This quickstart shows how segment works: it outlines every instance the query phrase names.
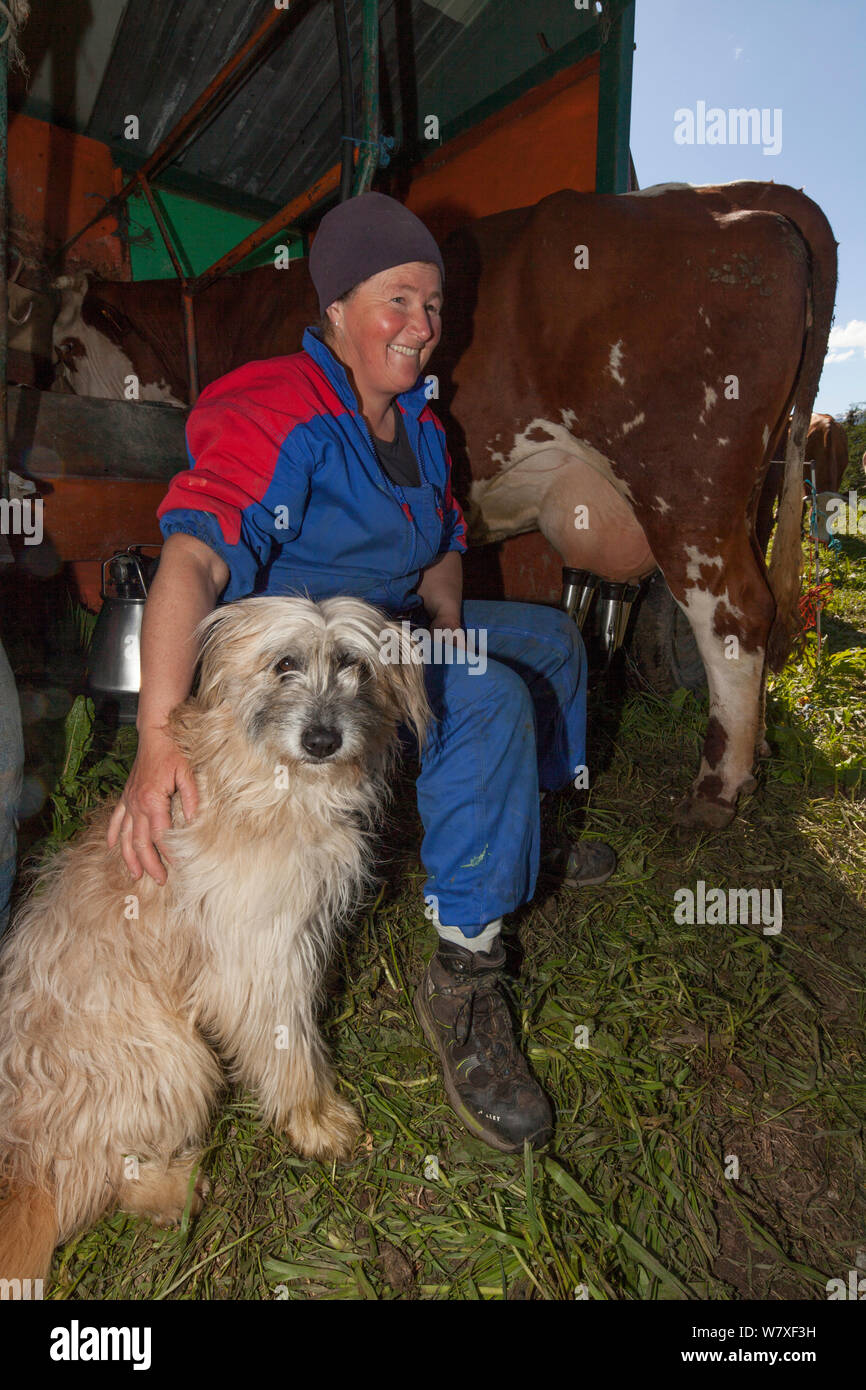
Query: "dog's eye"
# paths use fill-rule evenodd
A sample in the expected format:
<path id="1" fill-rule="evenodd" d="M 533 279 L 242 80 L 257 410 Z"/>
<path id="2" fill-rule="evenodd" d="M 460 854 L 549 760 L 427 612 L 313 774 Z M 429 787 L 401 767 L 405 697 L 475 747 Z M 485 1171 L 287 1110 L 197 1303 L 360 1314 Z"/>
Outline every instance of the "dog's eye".
<path id="1" fill-rule="evenodd" d="M 372 677 L 372 669 L 368 661 L 360 655 L 350 652 L 344 652 L 337 655 L 335 659 L 335 665 L 338 673 L 348 669 L 354 671 L 357 679 L 361 684 Z"/>
<path id="2" fill-rule="evenodd" d="M 300 663 L 294 658 L 290 656 L 283 656 L 276 664 L 274 668 L 275 672 L 280 675 L 300 670 Z"/>

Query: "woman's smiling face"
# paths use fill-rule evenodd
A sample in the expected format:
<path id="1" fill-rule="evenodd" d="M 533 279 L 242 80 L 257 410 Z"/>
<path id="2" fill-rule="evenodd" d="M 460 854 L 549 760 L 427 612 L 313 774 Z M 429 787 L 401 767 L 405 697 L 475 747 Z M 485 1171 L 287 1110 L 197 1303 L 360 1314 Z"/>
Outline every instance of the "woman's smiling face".
<path id="1" fill-rule="evenodd" d="M 347 300 L 329 306 L 328 314 L 336 330 L 332 341 L 335 352 L 351 372 L 364 412 L 377 414 L 388 405 L 394 396 L 411 388 L 426 365 L 441 336 L 441 309 L 443 300 L 439 268 L 431 263 L 411 262 L 385 270 L 363 282 Z"/>

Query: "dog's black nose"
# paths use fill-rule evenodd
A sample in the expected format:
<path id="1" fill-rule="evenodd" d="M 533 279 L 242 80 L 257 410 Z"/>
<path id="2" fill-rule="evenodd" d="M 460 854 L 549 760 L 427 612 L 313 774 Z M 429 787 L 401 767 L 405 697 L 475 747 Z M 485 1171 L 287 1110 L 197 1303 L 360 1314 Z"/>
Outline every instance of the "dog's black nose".
<path id="1" fill-rule="evenodd" d="M 313 726 L 304 731 L 301 737 L 301 743 L 304 749 L 313 756 L 320 758 L 325 758 L 331 755 L 341 746 L 342 736 L 339 730 L 333 727 Z"/>

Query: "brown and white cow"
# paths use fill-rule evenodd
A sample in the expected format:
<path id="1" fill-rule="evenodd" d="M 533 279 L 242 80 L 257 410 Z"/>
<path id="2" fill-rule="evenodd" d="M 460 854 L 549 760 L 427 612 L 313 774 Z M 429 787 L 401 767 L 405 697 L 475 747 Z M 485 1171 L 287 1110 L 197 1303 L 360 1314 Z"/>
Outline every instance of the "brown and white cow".
<path id="1" fill-rule="evenodd" d="M 822 211 L 799 191 L 771 184 L 741 183 L 712 188 L 662 187 L 631 196 L 598 196 L 563 190 L 532 206 L 483 218 L 455 232 L 443 248 L 446 270 L 443 339 L 432 364 L 441 378 L 440 409 L 476 539 L 492 539 L 539 528 L 568 565 L 620 581 L 635 581 L 658 565 L 693 629 L 708 678 L 711 712 L 698 777 L 676 815 L 681 824 L 713 827 L 731 820 L 739 791 L 752 788 L 754 753 L 765 750 L 762 710 L 766 657 L 779 670 L 797 629 L 803 448 L 830 330 L 836 281 L 836 243 Z M 755 515 L 764 475 L 792 407 L 795 411 L 787 449 L 783 495 L 770 572 L 755 538 Z"/>
<path id="2" fill-rule="evenodd" d="M 166 402 L 180 407 L 189 404 L 189 384 L 180 287 L 176 280 L 128 282 L 95 281 L 83 272 L 56 280 L 62 303 L 54 327 L 54 346 L 57 363 L 55 388 L 78 395 Z M 317 299 L 303 261 L 282 270 L 264 267 L 222 278 L 197 295 L 194 301 L 199 379 L 201 388 L 246 361 L 297 352 L 305 327 L 319 319 Z"/>
<path id="3" fill-rule="evenodd" d="M 50 383 L 54 356 L 52 342 L 53 325 L 58 311 L 58 297 L 53 291 L 42 288 L 43 278 L 32 262 L 27 263 L 20 252 L 12 251 L 17 261 L 7 280 L 8 309 L 7 324 L 7 380 L 12 383 L 43 387 Z M 21 283 L 22 270 L 26 269 L 27 282 L 37 281 L 38 288 L 31 283 Z"/>
<path id="4" fill-rule="evenodd" d="M 733 816 L 739 791 L 752 787 L 755 750 L 764 751 L 763 698 L 766 658 L 779 670 L 797 628 L 803 450 L 830 329 L 836 280 L 836 243 L 822 211 L 803 194 L 779 184 L 740 183 L 716 187 L 665 186 L 619 197 L 560 191 L 536 204 L 467 223 L 443 246 L 446 268 L 443 340 L 430 364 L 441 380 L 439 402 L 455 466 L 455 482 L 477 542 L 540 529 L 569 566 L 620 581 L 633 581 L 660 567 L 697 640 L 710 689 L 710 714 L 699 774 L 676 816 L 683 825 L 721 826 Z M 94 285 L 55 333 L 71 387 L 84 394 L 123 394 L 122 379 L 131 370 L 165 399 L 187 400 L 179 289 L 173 282 Z M 257 270 L 218 281 L 196 301 L 201 385 L 249 359 L 292 352 L 319 311 L 304 265 L 285 271 Z M 754 531 L 759 495 L 792 407 L 780 517 L 769 576 Z M 91 357 L 113 354 L 111 383 L 104 362 L 89 389 Z"/>
<path id="5" fill-rule="evenodd" d="M 844 426 L 827 414 L 812 414 L 805 449 L 804 488 L 802 515 L 806 514 L 811 493 L 811 463 L 815 468 L 816 493 L 837 492 L 848 463 L 848 441 Z M 756 531 L 760 546 L 765 552 L 772 531 L 784 477 L 784 459 L 790 422 L 786 422 L 768 468 L 757 512 Z"/>
<path id="6" fill-rule="evenodd" d="M 814 463 L 816 492 L 838 492 L 848 465 L 848 437 L 844 426 L 832 416 L 825 414 L 812 414 L 808 432 L 805 453 L 805 476 L 811 482 L 810 464 Z M 783 454 L 784 436 L 778 452 Z"/>

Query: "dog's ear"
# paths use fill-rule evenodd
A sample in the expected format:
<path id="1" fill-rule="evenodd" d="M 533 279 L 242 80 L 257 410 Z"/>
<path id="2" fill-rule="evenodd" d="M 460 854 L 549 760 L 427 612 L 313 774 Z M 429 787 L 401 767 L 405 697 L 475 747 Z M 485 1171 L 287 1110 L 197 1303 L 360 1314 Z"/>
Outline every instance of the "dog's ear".
<path id="1" fill-rule="evenodd" d="M 380 680 L 392 703 L 395 715 L 410 726 L 421 749 L 425 745 L 429 724 L 434 718 L 426 692 L 423 661 L 419 652 L 412 644 L 407 623 L 385 622 L 379 634 L 379 660 Z"/>
<path id="2" fill-rule="evenodd" d="M 199 646 L 197 698 L 201 709 L 215 709 L 225 701 L 225 665 L 223 649 L 225 643 L 230 640 L 243 614 L 238 611 L 239 605 L 228 604 L 215 609 L 199 622 L 192 636 Z"/>

